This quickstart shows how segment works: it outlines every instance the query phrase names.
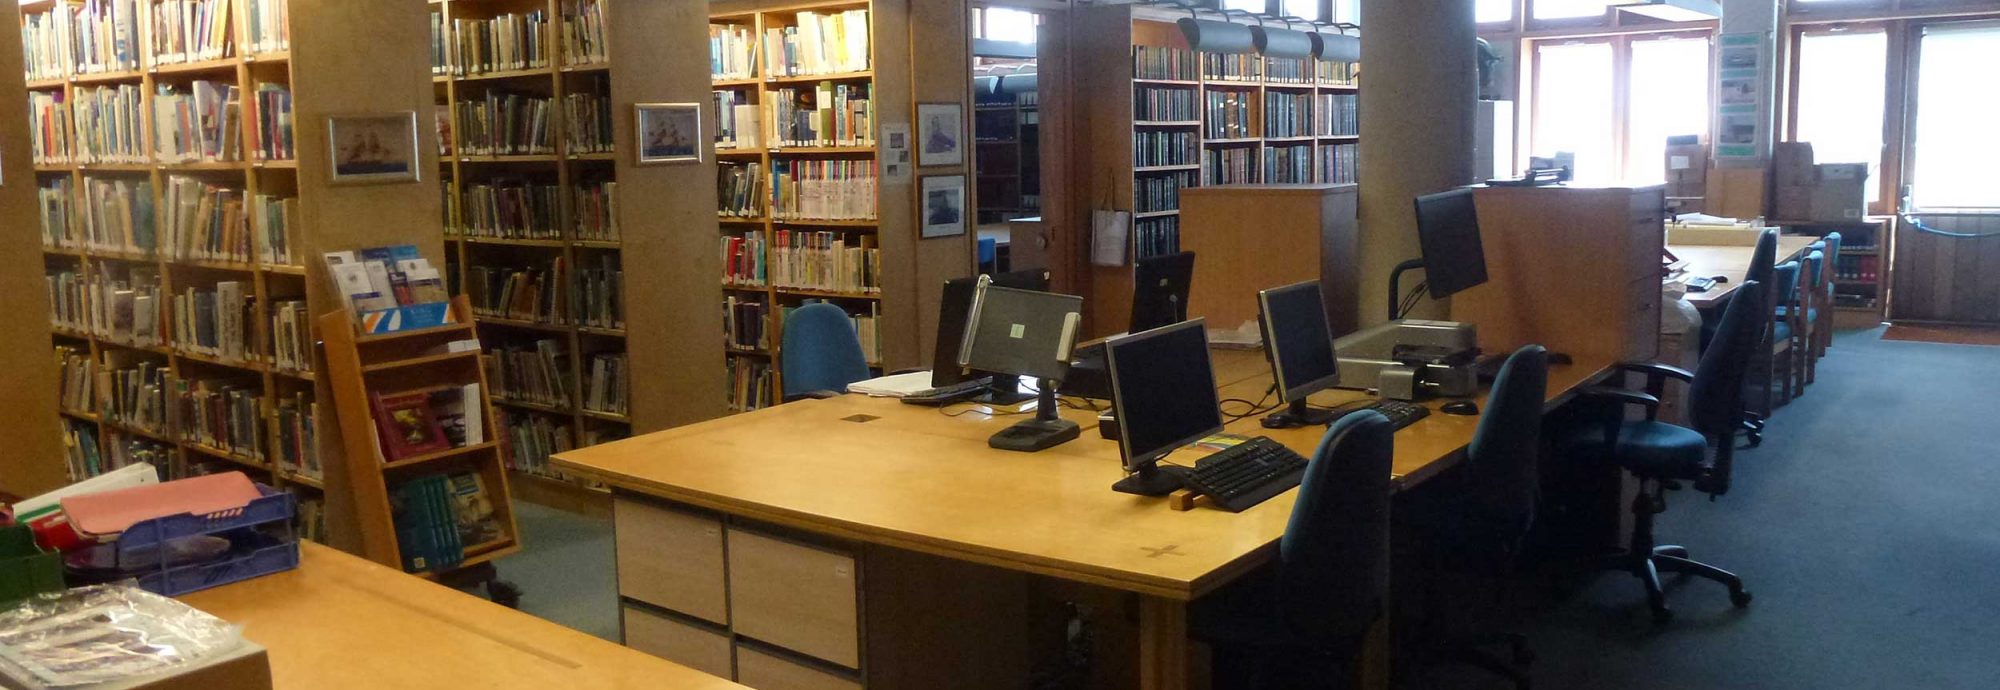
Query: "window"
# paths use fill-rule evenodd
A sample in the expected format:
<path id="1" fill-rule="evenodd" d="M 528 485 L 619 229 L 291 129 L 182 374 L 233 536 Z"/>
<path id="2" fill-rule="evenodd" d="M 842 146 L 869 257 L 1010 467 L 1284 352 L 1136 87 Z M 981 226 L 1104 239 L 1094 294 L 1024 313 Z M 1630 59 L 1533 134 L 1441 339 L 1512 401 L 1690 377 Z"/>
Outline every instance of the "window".
<path id="1" fill-rule="evenodd" d="M 1536 20 L 1555 19 L 1570 19 L 1588 17 L 1603 17 L 1612 5 L 1619 4 L 1616 0 L 1531 0 L 1532 16 Z"/>
<path id="2" fill-rule="evenodd" d="M 979 37 L 997 41 L 1034 44 L 1037 40 L 1037 26 L 1040 18 L 1034 12 L 1007 8 L 990 7 L 983 10 L 981 32 Z"/>
<path id="3" fill-rule="evenodd" d="M 1346 24 L 1357 25 L 1361 23 L 1360 5 L 1359 0 L 1333 0 L 1332 6 L 1333 14 L 1333 21 Z"/>
<path id="4" fill-rule="evenodd" d="M 1322 19 L 1322 0 L 1284 0 L 1281 4 L 1282 14 L 1312 21 L 1318 21 Z"/>
<path id="5" fill-rule="evenodd" d="M 1516 0 L 1476 0 L 1475 7 L 1476 21 L 1481 24 L 1505 22 L 1513 20 Z"/>
<path id="6" fill-rule="evenodd" d="M 1986 23 L 1926 27 L 1919 48 L 1910 174 L 1911 202 L 1917 207 L 2000 208 L 2000 175 L 1994 172 L 2000 158 L 2000 131 L 1993 127 L 1994 113 L 2000 110 L 2000 97 L 1994 90 L 1992 66 L 2000 61 L 2000 24 Z"/>
<path id="7" fill-rule="evenodd" d="M 1882 157 L 1888 50 L 1888 37 L 1884 31 L 1808 33 L 1801 36 L 1798 49 L 1797 111 L 1794 115 L 1795 128 L 1793 140 L 1812 143 L 1816 163 L 1868 163 L 1872 179 L 1878 179 Z M 1866 200 L 1871 203 L 1880 199 L 1880 184 L 1865 185 Z"/>
<path id="8" fill-rule="evenodd" d="M 1547 157 L 1565 150 L 1575 155 L 1575 179 L 1579 181 L 1608 181 L 1618 177 L 1615 142 L 1613 45 L 1607 43 L 1538 44 L 1535 49 L 1536 87 L 1533 109 L 1533 155 Z"/>
<path id="9" fill-rule="evenodd" d="M 1266 0 L 1222 0 L 1219 4 L 1221 9 L 1246 11 L 1256 13 L 1265 13 L 1268 9 L 1268 4 Z"/>
<path id="10" fill-rule="evenodd" d="M 1625 164 L 1625 180 L 1638 183 L 1658 183 L 1664 181 L 1665 140 L 1670 136 L 1707 133 L 1709 129 L 1709 42 L 1704 37 L 1636 40 L 1631 43 L 1627 145 Z"/>

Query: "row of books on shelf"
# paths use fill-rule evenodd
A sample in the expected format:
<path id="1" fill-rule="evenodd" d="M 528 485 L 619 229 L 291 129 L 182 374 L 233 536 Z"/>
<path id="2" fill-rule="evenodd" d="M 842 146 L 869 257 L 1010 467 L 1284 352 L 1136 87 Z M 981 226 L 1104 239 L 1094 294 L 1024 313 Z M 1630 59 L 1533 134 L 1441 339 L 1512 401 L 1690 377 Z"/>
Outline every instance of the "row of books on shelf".
<path id="1" fill-rule="evenodd" d="M 1203 52 L 1200 56 L 1202 74 L 1205 79 L 1233 81 L 1257 81 L 1262 77 L 1263 57 L 1253 53 L 1231 54 Z"/>
<path id="2" fill-rule="evenodd" d="M 1268 84 L 1310 85 L 1316 81 L 1313 60 L 1309 58 L 1276 58 L 1266 57 L 1264 61 L 1263 79 Z"/>
<path id="3" fill-rule="evenodd" d="M 240 281 L 218 281 L 211 289 L 185 288 L 173 297 L 170 310 L 171 324 L 170 330 L 176 350 L 237 362 L 260 360 L 254 344 L 254 333 L 251 327 L 256 310 L 256 298 L 253 285 Z"/>
<path id="4" fill-rule="evenodd" d="M 1288 138 L 1313 136 L 1313 107 L 1312 94 L 1273 91 L 1264 93 L 1264 136 L 1268 138 Z"/>
<path id="5" fill-rule="evenodd" d="M 547 337 L 525 345 L 508 345 L 490 348 L 482 360 L 486 370 L 486 379 L 493 388 L 493 395 L 497 399 L 565 409 L 570 405 L 569 391 L 573 389 L 570 381 L 569 356 L 563 341 Z"/>
<path id="6" fill-rule="evenodd" d="M 618 242 L 621 237 L 617 217 L 617 182 L 609 180 L 584 181 L 571 188 L 571 211 L 574 231 L 577 240 Z"/>
<path id="7" fill-rule="evenodd" d="M 555 150 L 550 98 L 494 91 L 489 91 L 480 97 L 455 101 L 454 150 L 459 155 L 526 155 L 553 154 Z"/>
<path id="8" fill-rule="evenodd" d="M 177 439 L 243 457 L 262 458 L 268 444 L 281 470 L 317 479 L 324 476 L 317 449 L 314 417 L 317 409 L 310 392 L 300 391 L 278 398 L 270 413 L 276 435 L 267 445 L 260 422 L 264 419 L 263 398 L 253 385 L 218 379 L 192 379 L 178 376 L 159 362 L 141 361 L 118 367 L 101 367 L 78 348 L 57 347 L 56 353 L 63 366 L 63 409 L 97 416 L 108 423 L 152 435 Z"/>
<path id="9" fill-rule="evenodd" d="M 67 8 L 71 11 L 71 63 L 74 74 L 90 74 L 112 72 L 134 71 L 141 68 L 139 37 L 142 6 L 138 0 L 85 0 L 81 5 L 57 4 L 57 12 Z"/>
<path id="10" fill-rule="evenodd" d="M 561 474 L 549 466 L 549 456 L 573 449 L 571 424 L 558 418 L 518 411 L 509 411 L 500 415 L 505 433 L 499 437 L 504 445 L 503 456 L 509 469 L 540 476 L 560 478 Z"/>
<path id="11" fill-rule="evenodd" d="M 768 266 L 764 235 L 758 231 L 750 231 L 737 235 L 729 235 L 721 238 L 721 254 L 723 270 L 722 283 L 729 286 L 748 287 L 762 287 L 768 285 Z"/>
<path id="12" fill-rule="evenodd" d="M 768 74 L 776 76 L 807 76 L 871 70 L 869 14 L 865 8 L 832 12 L 800 11 L 795 15 L 796 25 L 766 28 L 763 46 Z"/>
<path id="13" fill-rule="evenodd" d="M 858 160 L 781 160 L 772 162 L 771 213 L 773 218 L 789 220 L 874 220 L 877 214 L 877 175 L 874 159 Z"/>
<path id="14" fill-rule="evenodd" d="M 776 286 L 848 293 L 880 293 L 880 251 L 872 234 L 850 236 L 839 232 L 779 230 L 774 233 L 769 258 L 769 280 Z"/>
<path id="15" fill-rule="evenodd" d="M 553 52 L 548 42 L 548 17 L 544 10 L 535 11 L 502 14 L 491 18 L 455 18 L 451 20 L 449 34 L 443 33 L 438 13 L 432 13 L 432 29 L 434 72 L 441 53 L 452 75 L 474 75 L 495 72 L 548 68 Z"/>
<path id="16" fill-rule="evenodd" d="M 1312 115 L 1314 123 L 1313 132 L 1315 136 L 1351 136 L 1359 134 L 1358 94 L 1316 94 Z"/>
<path id="17" fill-rule="evenodd" d="M 1182 130 L 1138 130 L 1133 133 L 1134 165 L 1138 167 L 1193 165 L 1199 160 L 1200 146 L 1194 132 Z"/>
<path id="18" fill-rule="evenodd" d="M 240 106 L 237 85 L 227 82 L 196 80 L 185 91 L 173 85 L 157 85 L 153 99 L 154 125 L 153 130 L 154 154 L 159 162 L 168 164 L 202 162 L 234 161 L 241 159 L 240 123 Z"/>
<path id="19" fill-rule="evenodd" d="M 70 118 L 75 126 L 73 161 L 80 164 L 141 164 L 150 162 L 148 153 L 144 148 L 143 90 L 138 84 L 119 84 L 94 87 L 78 87 L 73 90 L 74 100 Z"/>
<path id="20" fill-rule="evenodd" d="M 763 216 L 766 198 L 764 189 L 766 181 L 762 164 L 754 162 L 741 163 L 723 162 L 718 165 L 718 214 L 725 217 L 754 218 Z"/>
<path id="21" fill-rule="evenodd" d="M 146 347 L 165 345 L 160 326 L 162 304 L 157 278 L 148 270 L 132 269 L 130 278 L 120 279 L 100 273 L 87 281 L 74 271 L 59 271 L 45 275 L 51 310 L 51 325 L 81 333 L 88 333 L 133 346 Z M 256 299 L 249 285 L 240 281 L 221 281 L 205 289 L 188 286 L 165 304 L 173 347 L 183 352 L 235 361 L 261 361 L 267 358 L 252 344 L 254 333 L 249 319 L 256 318 Z M 311 371 L 312 363 L 311 315 L 301 300 L 275 300 L 266 314 L 270 327 L 271 359 L 282 371 Z"/>
<path id="22" fill-rule="evenodd" d="M 37 189 L 38 215 L 43 248 L 77 249 L 84 245 L 83 226 L 72 216 L 73 202 L 71 179 L 65 176 L 38 180 Z"/>
<path id="23" fill-rule="evenodd" d="M 747 93 L 731 89 L 712 90 L 712 106 L 716 122 L 716 146 L 718 150 L 752 150 L 761 147 L 763 139 L 761 109 Z"/>
<path id="24" fill-rule="evenodd" d="M 148 464 L 158 467 L 169 467 L 175 448 L 147 438 L 131 436 L 117 431 L 100 432 L 97 426 L 74 420 L 63 420 L 63 435 L 65 459 L 71 481 L 78 481 L 110 471 L 136 464 Z"/>
<path id="25" fill-rule="evenodd" d="M 873 113 L 868 84 L 852 84 L 823 81 L 811 89 L 782 88 L 771 93 L 772 115 L 772 140 L 781 146 L 867 146 L 873 143 Z"/>
<path id="26" fill-rule="evenodd" d="M 1132 49 L 1134 77 L 1140 79 L 1195 81 L 1198 74 L 1198 64 L 1193 51 L 1178 48 L 1140 45 L 1133 45 Z"/>
<path id="27" fill-rule="evenodd" d="M 247 49 L 253 53 L 281 52 L 289 50 L 289 0 L 246 0 Z"/>
<path id="28" fill-rule="evenodd" d="M 769 361 L 750 357 L 728 357 L 725 367 L 727 409 L 734 412 L 751 411 L 771 406 L 776 394 L 776 381 Z"/>
<path id="29" fill-rule="evenodd" d="M 1139 85 L 1134 88 L 1134 121 L 1168 121 L 1183 122 L 1197 119 L 1195 91 L 1189 87 Z"/>
<path id="30" fill-rule="evenodd" d="M 1851 255 L 1838 257 L 1834 276 L 1836 280 L 1860 282 L 1873 282 L 1879 280 L 1879 256 Z"/>
<path id="31" fill-rule="evenodd" d="M 767 328 L 768 306 L 764 300 L 731 293 L 724 296 L 723 313 L 725 344 L 733 349 L 768 351 L 772 346 Z"/>
<path id="32" fill-rule="evenodd" d="M 74 26 L 74 19 L 67 4 L 56 3 L 47 10 L 36 12 L 24 12 L 21 17 L 21 32 L 23 45 L 25 78 L 29 81 L 57 80 L 68 75 L 73 64 L 71 32 Z"/>
<path id="33" fill-rule="evenodd" d="M 1178 215 L 1136 219 L 1133 225 L 1134 259 L 1142 259 L 1176 253 L 1179 251 L 1179 220 Z"/>
<path id="34" fill-rule="evenodd" d="M 83 224 L 85 246 L 93 250 L 152 255 L 157 249 L 154 203 L 151 184 L 146 179 L 85 177 L 83 185 Z"/>
<path id="35" fill-rule="evenodd" d="M 599 252 L 579 259 L 580 269 L 577 273 L 575 289 L 571 291 L 572 301 L 569 311 L 580 326 L 607 329 L 622 329 L 624 325 L 622 318 L 623 303 L 622 292 L 623 279 L 619 256 L 613 253 Z"/>
<path id="36" fill-rule="evenodd" d="M 472 237 L 519 239 L 558 239 L 562 236 L 559 213 L 562 192 L 557 185 L 523 181 L 497 179 L 481 183 L 469 183 L 462 186 L 458 226 L 459 234 Z"/>
<path id="37" fill-rule="evenodd" d="M 756 56 L 756 34 L 753 26 L 739 24 L 710 24 L 708 33 L 711 59 L 710 72 L 712 80 L 736 80 L 751 79 L 758 76 L 758 66 Z"/>
<path id="38" fill-rule="evenodd" d="M 280 370 L 295 372 L 310 372 L 313 368 L 314 339 L 310 330 L 313 316 L 303 300 L 281 300 L 272 305 L 269 334 L 272 351 L 272 364 Z"/>
<path id="39" fill-rule="evenodd" d="M 1257 149 L 1249 147 L 1224 148 L 1205 151 L 1203 168 L 1205 184 L 1214 185 L 1245 184 L 1254 184 L 1258 182 Z"/>
<path id="40" fill-rule="evenodd" d="M 72 138 L 71 112 L 62 91 L 37 91 L 28 93 L 32 161 L 38 165 L 61 165 L 70 163 L 73 149 Z"/>
<path id="41" fill-rule="evenodd" d="M 1258 136 L 1252 105 L 1252 94 L 1248 92 L 1232 91 L 1209 91 L 1204 93 L 1203 132 L 1206 139 L 1238 139 Z"/>
<path id="42" fill-rule="evenodd" d="M 369 403 L 383 460 L 392 462 L 447 450 L 486 443 L 486 401 L 478 383 L 440 385 L 395 392 L 370 391 Z"/>
<path id="43" fill-rule="evenodd" d="M 572 3 L 567 2 L 562 5 L 561 45 L 563 65 L 570 66 L 608 63 L 609 59 L 604 6 L 602 0 L 578 0 Z"/>
<path id="44" fill-rule="evenodd" d="M 170 395 L 168 425 L 178 432 L 180 440 L 229 455 L 262 461 L 266 456 L 265 434 L 261 432 L 264 399 L 261 385 L 253 380 L 240 381 L 225 379 L 185 379 L 171 376 L 166 380 Z"/>
<path id="45" fill-rule="evenodd" d="M 309 392 L 296 392 L 289 396 L 281 396 L 274 407 L 275 435 L 271 443 L 278 469 L 316 480 L 324 479 L 324 469 L 319 455 L 316 422 L 318 410 L 317 403 Z"/>
<path id="46" fill-rule="evenodd" d="M 1156 175 L 1149 174 L 1136 177 L 1134 181 L 1135 211 L 1142 213 L 1178 210 L 1180 206 L 1180 191 L 1185 188 L 1199 186 L 1199 171 L 1185 170 Z"/>
<path id="47" fill-rule="evenodd" d="M 622 353 L 599 353 L 591 356 L 587 368 L 582 403 L 584 410 L 594 412 L 621 415 L 629 415 L 629 374 L 626 363 L 626 355 Z"/>
<path id="48" fill-rule="evenodd" d="M 564 123 L 568 153 L 608 153 L 614 150 L 613 131 L 613 115 L 609 95 L 598 93 L 568 93 L 563 97 Z"/>
<path id="49" fill-rule="evenodd" d="M 1321 182 L 1341 184 L 1355 183 L 1358 179 L 1358 155 L 1359 145 L 1355 143 L 1319 144 L 1319 178 Z"/>
<path id="50" fill-rule="evenodd" d="M 108 271 L 99 271 L 88 277 L 77 271 L 59 270 L 44 274 L 51 307 L 51 323 L 57 327 L 136 347 L 152 347 L 164 344 L 160 329 L 161 304 L 159 276 L 154 266 L 134 266 L 121 277 Z"/>
<path id="51" fill-rule="evenodd" d="M 488 485 L 478 471 L 466 470 L 422 475 L 404 480 L 389 489 L 389 504 L 401 565 L 406 572 L 444 572 L 457 567 L 476 549 L 503 542 L 508 538 L 493 503 L 507 498 Z"/>
<path id="52" fill-rule="evenodd" d="M 255 144 L 256 154 L 260 160 L 294 160 L 296 156 L 296 146 L 293 136 L 293 111 L 292 94 L 285 86 L 274 83 L 263 83 L 256 86 L 257 122 Z"/>
<path id="53" fill-rule="evenodd" d="M 1315 171 L 1313 160 L 1314 153 L 1313 146 L 1309 143 L 1284 146 L 1271 146 L 1264 149 L 1263 156 L 1264 182 L 1268 184 L 1300 184 L 1312 182 Z"/>
<path id="54" fill-rule="evenodd" d="M 442 272 L 421 255 L 413 244 L 327 252 L 322 256 L 335 290 L 343 305 L 358 322 L 369 313 L 419 305 L 444 303 L 450 299 Z"/>
<path id="55" fill-rule="evenodd" d="M 96 397 L 99 387 L 97 363 L 86 348 L 56 345 L 54 351 L 59 373 L 59 392 L 58 401 L 62 410 L 87 414 L 94 414 L 97 408 Z"/>
<path id="56" fill-rule="evenodd" d="M 163 252 L 170 258 L 248 263 L 256 254 L 254 237 L 249 229 L 243 190 L 207 182 L 194 176 L 174 175 L 168 177 L 161 198 L 167 214 L 161 237 Z"/>
<path id="57" fill-rule="evenodd" d="M 484 265 L 464 266 L 464 292 L 476 315 L 550 324 L 567 323 L 561 308 L 567 303 L 562 297 L 565 278 L 565 266 L 560 256 L 539 267 Z"/>
<path id="58" fill-rule="evenodd" d="M 235 44 L 230 17 L 232 0 L 154 0 L 150 6 L 151 28 L 149 33 L 151 58 L 154 64 L 168 64 L 220 59 L 234 54 Z"/>
<path id="59" fill-rule="evenodd" d="M 1317 75 L 1318 81 L 1321 85 L 1342 86 L 1357 86 L 1360 72 L 1359 63 L 1319 60 L 1317 68 Z"/>

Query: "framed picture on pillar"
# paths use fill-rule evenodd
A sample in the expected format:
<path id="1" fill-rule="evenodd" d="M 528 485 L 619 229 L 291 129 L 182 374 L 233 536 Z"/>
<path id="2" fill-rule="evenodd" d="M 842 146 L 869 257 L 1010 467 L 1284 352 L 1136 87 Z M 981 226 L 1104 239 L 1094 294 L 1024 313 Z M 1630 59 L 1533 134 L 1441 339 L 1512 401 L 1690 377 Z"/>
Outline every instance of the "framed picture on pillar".
<path id="1" fill-rule="evenodd" d="M 921 237 L 927 239 L 965 235 L 967 226 L 966 179 L 965 175 L 940 175 L 922 178 L 920 186 L 920 201 Z"/>
<path id="2" fill-rule="evenodd" d="M 965 162 L 963 106 L 956 103 L 919 103 L 918 108 L 918 134 L 917 141 L 920 166 L 960 165 Z"/>

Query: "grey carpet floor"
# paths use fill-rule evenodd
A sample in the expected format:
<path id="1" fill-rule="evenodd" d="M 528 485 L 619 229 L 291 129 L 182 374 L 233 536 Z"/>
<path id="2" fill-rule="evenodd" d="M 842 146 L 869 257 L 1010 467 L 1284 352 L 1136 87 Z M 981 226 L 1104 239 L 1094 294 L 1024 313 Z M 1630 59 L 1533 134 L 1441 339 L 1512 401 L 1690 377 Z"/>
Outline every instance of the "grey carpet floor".
<path id="1" fill-rule="evenodd" d="M 2000 348 L 1887 341 L 1868 331 L 1842 334 L 1806 395 L 1777 411 L 1761 448 L 1740 453 L 1732 494 L 1712 503 L 1685 491 L 1673 496 L 1657 527 L 1661 540 L 1690 546 L 1695 557 L 1742 574 L 1757 599 L 1748 610 L 1733 610 L 1722 587 L 1701 580 L 1669 585 L 1677 619 L 1663 630 L 1650 625 L 1639 583 L 1625 575 L 1601 575 L 1533 618 L 1527 629 L 1539 657 L 1533 673 L 1538 688 L 1699 689 L 2000 688 Z M 618 636 L 610 523 L 523 503 L 518 514 L 528 549 L 500 564 L 502 575 L 524 589 L 522 610 L 607 639 Z M 1431 687 L 1508 687 L 1479 675 L 1444 669 L 1422 680 Z"/>

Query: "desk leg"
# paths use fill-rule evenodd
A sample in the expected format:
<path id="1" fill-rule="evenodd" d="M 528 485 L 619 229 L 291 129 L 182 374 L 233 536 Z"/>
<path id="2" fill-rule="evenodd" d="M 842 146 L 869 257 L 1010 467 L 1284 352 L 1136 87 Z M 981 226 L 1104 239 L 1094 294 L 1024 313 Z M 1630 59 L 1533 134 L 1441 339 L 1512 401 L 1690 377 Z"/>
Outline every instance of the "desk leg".
<path id="1" fill-rule="evenodd" d="M 1191 682 L 1190 659 L 1191 646 L 1188 640 L 1188 602 L 1143 595 L 1140 600 L 1139 635 L 1140 690 L 1195 690 L 1195 685 Z"/>

